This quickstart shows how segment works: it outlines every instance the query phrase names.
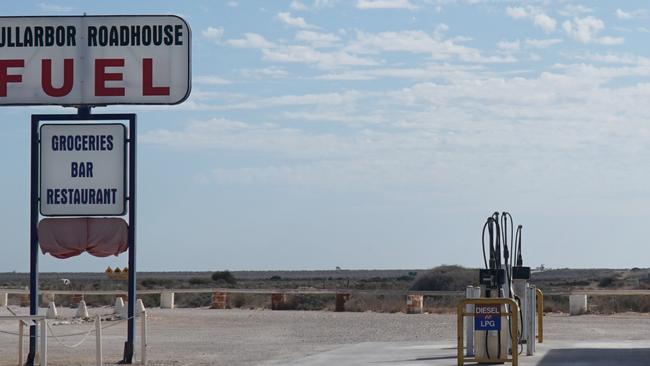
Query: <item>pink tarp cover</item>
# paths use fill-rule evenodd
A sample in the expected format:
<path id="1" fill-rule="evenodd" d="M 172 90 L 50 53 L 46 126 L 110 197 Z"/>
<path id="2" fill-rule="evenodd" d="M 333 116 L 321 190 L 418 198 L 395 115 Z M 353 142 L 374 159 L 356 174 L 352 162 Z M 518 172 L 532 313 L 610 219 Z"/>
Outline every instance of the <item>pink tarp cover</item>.
<path id="1" fill-rule="evenodd" d="M 48 253 L 57 258 L 67 258 L 79 255 L 85 251 L 94 256 L 103 257 L 120 254 L 128 249 L 128 231 L 126 222 L 119 218 L 45 218 L 38 224 L 38 235 L 40 247 L 44 254 Z"/>

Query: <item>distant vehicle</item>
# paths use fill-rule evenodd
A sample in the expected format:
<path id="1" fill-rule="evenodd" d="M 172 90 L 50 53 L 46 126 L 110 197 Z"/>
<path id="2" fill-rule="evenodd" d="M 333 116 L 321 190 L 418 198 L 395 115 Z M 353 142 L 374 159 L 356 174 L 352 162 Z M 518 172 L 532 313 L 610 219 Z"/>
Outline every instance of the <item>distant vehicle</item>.
<path id="1" fill-rule="evenodd" d="M 71 281 L 70 280 L 66 278 L 62 278 L 61 280 L 63 284 L 67 286 L 71 284 Z"/>

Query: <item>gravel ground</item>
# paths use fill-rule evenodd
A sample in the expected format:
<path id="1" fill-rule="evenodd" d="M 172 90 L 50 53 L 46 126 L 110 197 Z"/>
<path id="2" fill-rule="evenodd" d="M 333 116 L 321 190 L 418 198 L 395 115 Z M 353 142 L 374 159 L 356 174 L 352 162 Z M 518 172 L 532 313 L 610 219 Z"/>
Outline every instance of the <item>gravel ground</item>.
<path id="1" fill-rule="evenodd" d="M 365 342 L 424 341 L 455 342 L 455 316 L 448 314 L 429 314 L 419 315 L 368 313 L 340 313 L 313 311 L 307 312 L 295 311 L 180 309 L 170 310 L 150 309 L 148 319 L 148 357 L 150 365 L 246 365 L 279 364 L 336 348 L 342 345 Z M 549 314 L 545 319 L 545 338 L 556 340 L 586 341 L 601 340 L 646 340 L 650 338 L 650 316 L 639 314 L 628 314 L 613 316 L 590 316 L 569 317 L 565 315 Z M 92 333 L 81 346 L 71 349 L 65 347 L 50 337 L 48 351 L 50 365 L 93 365 L 95 358 L 95 339 Z M 126 330 L 125 322 L 105 321 L 103 333 L 103 351 L 105 363 L 110 364 L 121 359 Z M 15 365 L 17 358 L 17 337 L 0 332 L 0 366 Z M 61 324 L 52 327 L 56 335 L 85 332 L 93 328 L 93 323 Z M 17 324 L 4 322 L 0 326 L 2 332 L 17 332 Z M 61 338 L 66 345 L 72 345 L 83 339 L 82 335 Z M 92 314 L 110 314 L 111 308 L 91 309 Z M 73 315 L 75 310 L 63 309 L 60 315 L 65 318 Z M 20 309 L 19 313 L 26 313 L 26 309 Z"/>

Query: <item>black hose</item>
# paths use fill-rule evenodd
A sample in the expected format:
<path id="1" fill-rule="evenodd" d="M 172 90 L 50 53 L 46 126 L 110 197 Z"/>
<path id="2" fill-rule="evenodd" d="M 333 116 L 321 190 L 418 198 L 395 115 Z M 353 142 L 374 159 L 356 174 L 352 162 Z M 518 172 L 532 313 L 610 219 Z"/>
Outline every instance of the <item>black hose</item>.
<path id="1" fill-rule="evenodd" d="M 494 223 L 496 234 L 495 247 L 496 267 L 494 268 L 500 269 L 501 267 L 501 235 L 499 221 L 499 214 L 498 212 L 494 212 L 492 216 L 493 220 L 493 225 Z"/>
<path id="2" fill-rule="evenodd" d="M 523 266 L 522 247 L 522 225 L 519 225 L 517 229 L 516 235 L 517 247 L 518 245 L 516 263 L 519 267 Z"/>
<path id="3" fill-rule="evenodd" d="M 487 219 L 488 224 L 488 228 L 489 240 L 490 250 L 489 269 L 495 269 L 497 264 L 496 263 L 496 253 L 494 243 L 494 232 L 493 225 L 494 219 L 491 217 Z"/>
<path id="4" fill-rule="evenodd" d="M 486 255 L 485 246 L 485 232 L 487 227 L 489 223 L 489 220 L 487 220 L 483 227 L 482 234 L 482 243 L 483 257 L 486 270 L 487 269 L 489 269 Z"/>

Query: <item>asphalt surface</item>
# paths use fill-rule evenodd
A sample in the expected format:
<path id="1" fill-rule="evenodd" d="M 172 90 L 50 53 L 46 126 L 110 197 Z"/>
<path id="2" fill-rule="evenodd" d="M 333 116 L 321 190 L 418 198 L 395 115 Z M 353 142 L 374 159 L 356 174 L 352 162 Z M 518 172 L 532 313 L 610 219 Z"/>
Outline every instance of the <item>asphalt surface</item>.
<path id="1" fill-rule="evenodd" d="M 148 359 L 150 365 L 350 365 L 456 365 L 455 332 L 455 316 L 451 314 L 424 314 L 420 315 L 363 313 L 341 313 L 308 311 L 177 309 L 171 310 L 148 309 Z M 650 365 L 650 316 L 642 314 L 629 314 L 614 316 L 599 316 L 589 315 L 570 317 L 566 315 L 550 314 L 545 317 L 545 343 L 538 346 L 538 353 L 532 357 L 522 356 L 520 364 L 548 366 L 561 365 Z M 92 332 L 84 339 L 85 334 L 94 327 L 92 322 L 70 323 L 65 320 L 74 314 L 74 309 L 61 309 L 60 313 L 61 321 L 52 326 L 52 333 L 57 337 L 50 337 L 48 351 L 50 365 L 95 365 L 95 336 Z M 105 365 L 121 360 L 126 332 L 126 323 L 118 321 L 104 321 L 102 335 L 103 352 Z M 8 333 L 16 333 L 18 326 L 13 322 L 1 322 L 0 328 L 0 349 L 0 365 L 15 365 L 18 353 L 16 336 Z M 91 313 L 110 314 L 113 309 L 108 308 L 90 309 Z M 28 310 L 20 307 L 17 312 L 25 314 Z M 0 310 L 0 315 L 9 315 L 5 310 Z M 136 344 L 136 351 L 140 351 L 139 339 Z M 80 346 L 70 347 L 83 340 Z"/>

